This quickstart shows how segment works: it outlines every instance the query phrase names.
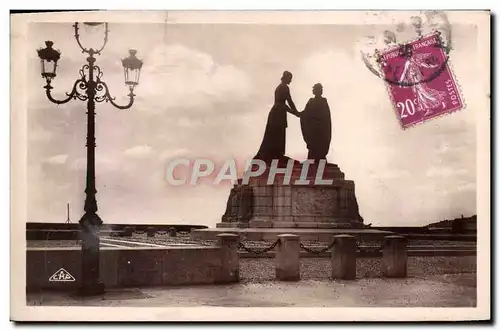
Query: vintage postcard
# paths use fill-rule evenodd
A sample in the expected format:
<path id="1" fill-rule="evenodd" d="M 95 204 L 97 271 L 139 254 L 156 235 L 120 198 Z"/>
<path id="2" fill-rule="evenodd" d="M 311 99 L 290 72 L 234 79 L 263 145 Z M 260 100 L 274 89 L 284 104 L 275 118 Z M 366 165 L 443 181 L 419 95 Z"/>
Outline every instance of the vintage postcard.
<path id="1" fill-rule="evenodd" d="M 490 11 L 416 11 L 136 11 L 68 12 L 11 15 L 12 119 L 11 319 L 17 321 L 469 321 L 491 319 L 490 238 Z"/>

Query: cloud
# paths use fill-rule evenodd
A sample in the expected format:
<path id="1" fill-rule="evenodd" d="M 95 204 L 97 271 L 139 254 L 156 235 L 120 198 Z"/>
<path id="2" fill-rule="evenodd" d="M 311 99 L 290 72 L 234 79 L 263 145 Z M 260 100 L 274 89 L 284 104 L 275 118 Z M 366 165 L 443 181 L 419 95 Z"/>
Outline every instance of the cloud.
<path id="1" fill-rule="evenodd" d="M 470 182 L 457 182 L 457 185 L 453 187 L 446 187 L 439 191 L 440 194 L 444 196 L 459 196 L 465 194 L 466 194 L 471 197 L 470 198 L 475 200 L 475 193 L 477 188 L 476 183 Z"/>
<path id="2" fill-rule="evenodd" d="M 165 160 L 171 158 L 173 158 L 179 156 L 183 156 L 190 152 L 189 151 L 189 150 L 184 148 L 181 148 L 177 149 L 171 149 L 165 150 L 160 154 L 159 159 L 161 160 Z"/>
<path id="3" fill-rule="evenodd" d="M 31 141 L 44 142 L 46 142 L 50 141 L 53 135 L 51 132 L 45 129 L 41 128 L 37 128 L 36 130 L 29 130 L 28 132 L 28 136 Z"/>
<path id="4" fill-rule="evenodd" d="M 210 55 L 178 44 L 174 45 L 159 44 L 150 51 L 145 61 L 145 65 L 141 74 L 140 92 L 137 97 L 138 104 L 147 112 L 167 112 L 171 114 L 175 112 L 187 114 L 211 112 L 210 113 L 225 111 L 223 109 L 217 109 L 209 106 L 215 103 L 239 102 L 251 93 L 251 83 L 247 74 L 233 65 L 224 65 L 216 63 Z M 239 107 L 230 111 L 238 111 Z"/>
<path id="5" fill-rule="evenodd" d="M 53 156 L 45 160 L 46 163 L 55 165 L 62 164 L 66 163 L 67 158 L 68 160 L 68 155 L 66 154 L 61 154 L 59 155 Z"/>
<path id="6" fill-rule="evenodd" d="M 377 178 L 382 179 L 380 178 L 387 179 L 406 179 L 410 177 L 411 177 L 411 172 L 407 170 L 401 169 L 384 169 L 384 170 L 373 172 L 369 175 L 373 178 Z"/>
<path id="7" fill-rule="evenodd" d="M 112 170 L 114 171 L 116 167 L 119 167 L 120 160 L 118 155 L 114 154 L 108 155 L 97 155 L 95 161 L 96 167 L 99 171 L 106 170 Z M 71 169 L 76 170 L 86 170 L 87 161 L 86 157 L 74 159 L 71 163 Z"/>
<path id="8" fill-rule="evenodd" d="M 86 169 L 87 160 L 84 158 L 78 158 L 73 161 L 71 165 L 71 168 L 75 170 L 79 170 Z"/>
<path id="9" fill-rule="evenodd" d="M 428 169 L 426 173 L 426 176 L 431 177 L 448 177 L 452 176 L 465 175 L 469 174 L 469 171 L 466 169 L 458 169 L 450 167 L 433 167 L 429 169 Z"/>
<path id="10" fill-rule="evenodd" d="M 139 145 L 128 149 L 124 151 L 124 154 L 130 157 L 144 157 L 150 155 L 151 151 L 152 153 L 152 149 L 150 146 L 144 145 Z"/>

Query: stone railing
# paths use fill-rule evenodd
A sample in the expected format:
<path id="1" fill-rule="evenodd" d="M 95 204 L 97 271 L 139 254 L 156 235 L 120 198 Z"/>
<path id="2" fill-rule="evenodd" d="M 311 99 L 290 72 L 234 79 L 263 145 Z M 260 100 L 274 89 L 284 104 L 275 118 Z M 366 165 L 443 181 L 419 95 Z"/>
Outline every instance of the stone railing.
<path id="1" fill-rule="evenodd" d="M 267 248 L 257 250 L 253 250 L 240 243 L 239 246 L 244 248 L 247 251 L 254 254 L 261 254 L 267 252 L 271 249 L 275 249 L 276 269 L 275 273 L 278 280 L 300 280 L 300 263 L 301 249 L 310 253 L 319 254 L 331 249 L 330 260 L 331 258 L 331 278 L 336 279 L 352 280 L 356 278 L 356 263 L 358 251 L 358 245 L 354 236 L 348 235 L 338 235 L 333 237 L 329 246 L 318 251 L 308 248 L 301 243 L 299 235 L 289 234 L 278 235 L 278 239 Z M 407 273 L 407 240 L 403 236 L 385 236 L 382 246 L 376 249 L 382 251 L 382 257 L 381 270 L 383 275 L 387 277 L 406 277 Z"/>
<path id="2" fill-rule="evenodd" d="M 224 233 L 218 235 L 218 243 L 214 246 L 166 247 L 101 248 L 100 259 L 100 274 L 106 288 L 123 287 L 235 283 L 240 281 L 239 266 L 239 248 L 258 254 L 275 249 L 276 269 L 276 279 L 289 281 L 300 280 L 300 257 L 301 249 L 307 248 L 300 243 L 300 237 L 292 234 L 281 234 L 276 241 L 268 247 L 256 251 L 245 246 L 236 234 Z M 81 283 L 81 248 L 27 248 L 27 290 L 49 289 L 74 291 Z M 331 248 L 331 276 L 335 279 L 351 280 L 356 278 L 356 259 L 358 246 L 355 237 L 350 235 L 338 235 L 333 237 L 330 246 L 318 252 L 325 252 Z M 387 277 L 407 277 L 407 240 L 400 236 L 386 236 L 382 246 L 382 273 Z M 72 277 L 54 279 L 53 275 L 59 273 L 61 269 Z"/>
<path id="3" fill-rule="evenodd" d="M 100 249 L 100 272 L 101 278 L 107 288 L 142 286 L 155 286 L 234 283 L 239 281 L 238 235 L 229 234 L 221 234 L 217 245 L 209 247 L 205 246 L 175 247 L 140 247 L 120 248 L 108 247 Z M 26 272 L 26 286 L 29 291 L 46 289 L 74 291 L 81 283 L 81 248 L 77 247 L 71 248 L 42 248 L 27 248 Z M 63 275 L 69 274 L 68 279 L 51 279 L 52 275 L 57 274 L 60 269 L 64 269 Z"/>

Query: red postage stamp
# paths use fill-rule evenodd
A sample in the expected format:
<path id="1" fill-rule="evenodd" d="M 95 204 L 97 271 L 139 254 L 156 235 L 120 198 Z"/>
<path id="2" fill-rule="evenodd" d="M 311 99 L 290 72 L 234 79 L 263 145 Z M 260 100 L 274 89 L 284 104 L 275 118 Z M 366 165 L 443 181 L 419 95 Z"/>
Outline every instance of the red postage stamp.
<path id="1" fill-rule="evenodd" d="M 440 34 L 436 33 L 377 54 L 379 63 L 384 76 L 398 118 L 402 127 L 405 128 L 432 118 L 456 111 L 464 108 L 463 99 L 449 64 L 448 49 L 441 43 Z"/>

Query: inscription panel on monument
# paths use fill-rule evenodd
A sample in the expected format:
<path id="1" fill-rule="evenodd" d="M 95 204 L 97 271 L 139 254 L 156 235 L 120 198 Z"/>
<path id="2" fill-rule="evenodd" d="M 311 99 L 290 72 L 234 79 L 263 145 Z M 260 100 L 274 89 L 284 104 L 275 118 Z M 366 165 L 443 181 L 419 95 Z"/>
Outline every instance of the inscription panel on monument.
<path id="1" fill-rule="evenodd" d="M 332 216 L 336 214 L 337 210 L 337 192 L 335 189 L 314 187 L 297 187 L 292 190 L 292 215 L 303 216 Z"/>

